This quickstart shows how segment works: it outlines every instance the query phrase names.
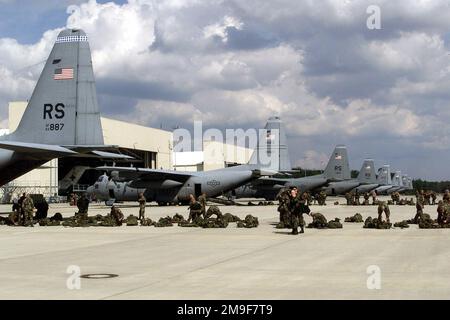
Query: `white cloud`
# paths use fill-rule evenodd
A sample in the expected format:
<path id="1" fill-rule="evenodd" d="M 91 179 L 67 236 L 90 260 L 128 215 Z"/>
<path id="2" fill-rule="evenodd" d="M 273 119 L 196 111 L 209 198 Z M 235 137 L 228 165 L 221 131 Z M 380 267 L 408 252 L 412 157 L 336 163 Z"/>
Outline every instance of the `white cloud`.
<path id="1" fill-rule="evenodd" d="M 342 141 L 369 141 L 373 139 L 386 139 L 387 154 L 399 146 L 389 144 L 389 140 L 412 142 L 428 150 L 443 149 L 437 141 L 447 141 L 450 133 L 442 129 L 450 119 L 450 111 L 445 111 L 450 71 L 446 39 L 450 21 L 450 10 L 440 2 L 375 1 L 382 9 L 383 30 L 371 32 L 365 29 L 366 8 L 373 1 L 344 1 L 338 0 L 293 2 L 289 1 L 184 1 L 130 0 L 127 4 L 101 3 L 91 0 L 69 9 L 67 26 L 83 28 L 90 40 L 95 73 L 100 95 L 136 101 L 134 108 L 121 113 L 120 117 L 141 123 L 157 125 L 161 122 L 186 123 L 201 119 L 209 126 L 244 127 L 264 123 L 268 117 L 278 113 L 285 121 L 291 135 L 324 141 L 330 135 L 342 137 Z M 0 92 L 3 115 L 7 101 L 14 99 L 28 99 L 42 66 L 22 69 L 46 59 L 60 28 L 46 32 L 36 44 L 24 45 L 13 39 L 0 38 L 0 76 L 5 80 Z M 303 148 L 290 148 L 299 160 L 304 154 Z M 315 162 L 324 155 L 323 150 L 313 153 L 308 149 Z M 116 109 L 103 108 L 112 114 Z M 323 146 L 327 150 L 333 146 Z"/>
<path id="2" fill-rule="evenodd" d="M 244 24 L 238 19 L 234 17 L 229 16 L 225 16 L 220 23 L 217 23 L 206 26 L 203 30 L 204 35 L 206 38 L 215 37 L 220 37 L 222 42 L 227 42 L 228 38 L 227 29 L 232 27 L 238 30 L 242 30 Z"/>

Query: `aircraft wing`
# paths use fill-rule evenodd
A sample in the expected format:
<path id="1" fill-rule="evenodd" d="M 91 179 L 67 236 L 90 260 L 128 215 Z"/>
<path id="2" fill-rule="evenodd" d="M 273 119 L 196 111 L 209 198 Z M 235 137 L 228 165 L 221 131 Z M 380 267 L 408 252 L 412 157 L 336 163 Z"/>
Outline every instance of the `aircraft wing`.
<path id="1" fill-rule="evenodd" d="M 122 159 L 134 159 L 133 157 L 121 154 L 114 153 L 102 151 L 95 150 L 91 152 L 91 153 L 99 157 L 103 158 Z"/>
<path id="2" fill-rule="evenodd" d="M 35 153 L 39 156 L 39 153 L 44 154 L 51 154 L 57 157 L 64 156 L 68 156 L 76 154 L 76 152 L 61 146 L 55 145 L 41 144 L 21 142 L 9 141 L 0 141 L 0 148 L 22 153 Z"/>
<path id="3" fill-rule="evenodd" d="M 114 150 L 119 148 L 119 146 L 115 145 L 64 145 L 63 147 L 80 153 L 84 153 L 96 150 Z"/>
<path id="4" fill-rule="evenodd" d="M 57 145 L 41 144 L 23 142 L 9 141 L 0 141 L 0 148 L 21 153 L 36 154 L 34 157 L 40 158 L 38 157 L 50 154 L 54 157 L 70 156 L 91 157 L 101 158 L 120 159 L 129 160 L 134 159 L 133 157 L 121 154 L 97 150 L 97 148 L 103 149 L 103 147 L 107 147 L 106 150 L 114 146 L 71 146 L 66 147 Z"/>
<path id="5" fill-rule="evenodd" d="M 120 177 L 123 178 L 132 180 L 133 179 L 139 179 L 143 181 L 157 181 L 170 179 L 176 181 L 185 181 L 192 176 L 190 173 L 184 172 L 179 172 L 171 170 L 153 169 L 144 168 L 128 167 L 122 167 L 102 166 L 95 169 L 110 172 L 118 172 Z"/>
<path id="6" fill-rule="evenodd" d="M 77 157 L 87 157 L 104 158 L 120 160 L 130 160 L 134 159 L 133 157 L 117 153 L 108 152 L 102 150 L 116 150 L 120 147 L 113 145 L 69 145 L 67 146 L 63 146 L 78 153 Z"/>
<path id="7" fill-rule="evenodd" d="M 102 151 L 92 150 L 94 151 L 90 151 L 83 153 L 77 153 L 72 157 L 89 158 L 100 158 L 104 159 L 121 160 L 132 160 L 136 158 L 133 158 L 133 157 L 117 153 L 114 153 Z"/>

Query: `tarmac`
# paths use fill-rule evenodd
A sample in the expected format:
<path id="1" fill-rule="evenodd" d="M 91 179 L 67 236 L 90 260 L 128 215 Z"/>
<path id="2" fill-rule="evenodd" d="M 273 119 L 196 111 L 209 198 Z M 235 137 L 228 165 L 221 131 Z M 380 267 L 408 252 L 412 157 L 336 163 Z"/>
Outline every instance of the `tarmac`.
<path id="1" fill-rule="evenodd" d="M 258 216 L 260 227 L 251 229 L 237 228 L 234 222 L 225 229 L 184 228 L 179 226 L 157 228 L 137 226 L 72 228 L 59 226 L 47 227 L 18 227 L 0 226 L 0 299 L 246 299 L 450 299 L 450 229 L 419 229 L 416 224 L 404 229 L 397 228 L 388 230 L 363 229 L 363 223 L 343 223 L 344 218 L 359 212 L 364 218 L 377 216 L 377 206 L 346 206 L 343 198 L 336 199 L 342 204 L 334 205 L 335 198 L 328 197 L 327 206 L 311 206 L 312 212 L 322 212 L 329 220 L 338 217 L 344 225 L 343 229 L 305 229 L 305 233 L 295 236 L 287 229 L 276 229 L 274 225 L 278 220 L 277 206 L 219 206 L 223 213 L 229 212 L 243 218 L 248 214 Z M 146 216 L 153 219 L 177 213 L 188 216 L 187 207 L 159 207 L 147 206 Z M 415 213 L 415 206 L 391 206 L 391 223 L 412 218 Z M 77 209 L 66 204 L 50 204 L 49 217 L 59 211 L 65 216 L 72 216 Z M 109 214 L 109 208 L 102 204 L 91 204 L 88 215 Z M 119 205 L 125 215 L 138 214 L 139 208 L 133 203 Z M 111 278 L 78 278 L 78 274 L 116 274 Z M 424 211 L 436 218 L 436 206 L 427 206 Z M 0 205 L 0 212 L 10 212 L 10 206 Z M 305 216 L 306 223 L 311 222 L 311 217 Z"/>

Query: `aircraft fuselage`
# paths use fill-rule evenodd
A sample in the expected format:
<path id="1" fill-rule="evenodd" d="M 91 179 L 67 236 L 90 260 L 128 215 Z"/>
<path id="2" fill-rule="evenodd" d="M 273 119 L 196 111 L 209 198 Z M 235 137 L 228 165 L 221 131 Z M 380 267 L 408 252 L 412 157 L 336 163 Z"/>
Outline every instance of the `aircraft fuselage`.
<path id="1" fill-rule="evenodd" d="M 361 194 L 364 193 L 370 192 L 375 189 L 380 185 L 378 184 L 363 184 L 351 190 L 352 191 L 356 192 L 356 191 Z"/>
<path id="2" fill-rule="evenodd" d="M 106 182 L 100 179 L 90 190 L 96 194 L 99 199 L 106 200 L 113 198 L 120 201 L 136 201 L 139 193 L 143 191 L 148 201 L 152 201 L 169 203 L 188 202 L 191 194 L 197 196 L 204 192 L 210 197 L 217 197 L 232 189 L 238 187 L 254 178 L 252 170 L 213 170 L 215 171 L 197 172 L 192 172 L 190 177 L 184 182 L 177 181 L 169 179 L 159 180 L 155 180 L 135 179 L 128 182 Z M 107 180 L 107 176 L 103 176 Z"/>
<path id="3" fill-rule="evenodd" d="M 327 186 L 322 188 L 323 192 L 324 190 L 327 195 L 342 195 L 359 186 L 360 182 L 356 180 L 346 180 L 348 181 L 332 182 L 327 185 Z"/>
<path id="4" fill-rule="evenodd" d="M 276 184 L 267 184 L 267 182 L 274 181 L 274 179 L 268 178 L 260 178 L 255 181 L 255 183 L 250 183 L 240 187 L 236 189 L 232 192 L 232 196 L 239 198 L 263 198 L 267 200 L 275 200 L 276 196 L 280 190 L 280 189 L 294 186 L 298 188 L 300 192 L 311 191 L 316 189 L 326 184 L 328 180 L 321 176 L 312 176 L 308 177 L 289 179 L 285 179 L 285 184 L 280 184 L 281 179 L 276 179 Z"/>

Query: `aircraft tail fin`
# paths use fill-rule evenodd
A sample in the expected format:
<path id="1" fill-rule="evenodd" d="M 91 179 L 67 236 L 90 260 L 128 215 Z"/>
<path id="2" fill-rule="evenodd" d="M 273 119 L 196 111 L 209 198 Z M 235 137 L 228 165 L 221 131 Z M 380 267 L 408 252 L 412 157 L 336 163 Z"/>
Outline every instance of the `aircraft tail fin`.
<path id="1" fill-rule="evenodd" d="M 65 145 L 103 145 L 103 137 L 95 85 L 90 49 L 86 34 L 82 30 L 72 29 L 67 29 L 60 32 L 42 72 L 16 131 L 5 138 L 7 140 L 42 144 Z"/>
<path id="2" fill-rule="evenodd" d="M 369 184 L 375 184 L 376 182 L 376 175 L 375 171 L 374 162 L 372 159 L 368 159 L 364 160 L 363 164 L 357 178 L 359 182 Z"/>
<path id="3" fill-rule="evenodd" d="M 251 164 L 257 164 L 265 168 L 278 171 L 286 171 L 292 169 L 289 154 L 286 134 L 283 122 L 278 116 L 269 118 L 264 128 L 265 129 L 258 138 L 257 146 L 249 162 Z"/>
<path id="4" fill-rule="evenodd" d="M 335 180 L 347 180 L 351 178 L 348 158 L 347 147 L 342 145 L 335 146 L 335 148 L 323 173 L 326 179 Z"/>
<path id="5" fill-rule="evenodd" d="M 385 165 L 378 170 L 377 182 L 382 185 L 392 185 L 390 166 L 391 165 Z"/>
<path id="6" fill-rule="evenodd" d="M 408 181 L 408 176 L 406 175 L 402 175 L 402 186 L 406 188 L 404 189 L 408 189 L 409 188 Z"/>
<path id="7" fill-rule="evenodd" d="M 90 169 L 90 167 L 86 166 L 76 166 L 69 170 L 68 172 L 64 177 L 63 179 L 59 180 L 58 184 L 59 186 L 59 190 L 62 192 L 67 191 L 72 185 L 77 184 L 80 179 L 86 170 Z"/>
<path id="8" fill-rule="evenodd" d="M 392 184 L 396 186 L 400 186 L 404 185 L 402 183 L 402 176 L 401 171 L 395 171 L 394 175 L 392 179 Z"/>

